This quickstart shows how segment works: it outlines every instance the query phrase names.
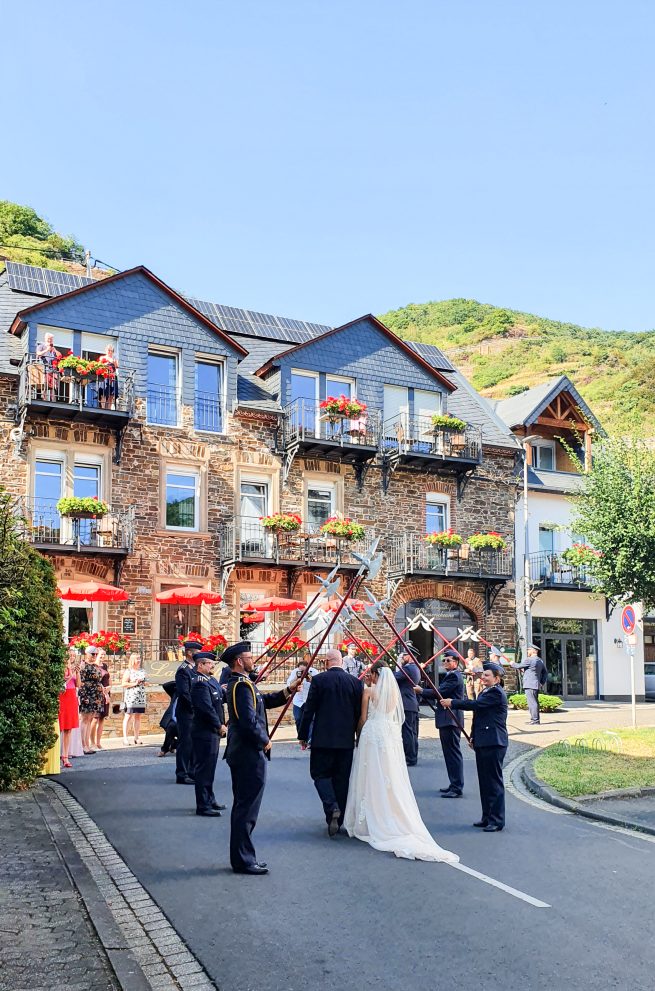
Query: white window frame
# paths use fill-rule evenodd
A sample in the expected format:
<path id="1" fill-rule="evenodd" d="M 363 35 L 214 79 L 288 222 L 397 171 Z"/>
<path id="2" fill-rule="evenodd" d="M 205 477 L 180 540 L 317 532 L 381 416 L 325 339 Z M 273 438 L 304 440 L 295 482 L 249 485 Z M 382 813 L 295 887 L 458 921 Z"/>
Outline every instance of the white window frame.
<path id="1" fill-rule="evenodd" d="M 176 420 L 174 424 L 164 424 L 151 421 L 149 417 L 149 403 L 147 398 L 148 394 L 149 386 L 148 363 L 146 363 L 146 423 L 149 425 L 175 429 L 180 427 L 181 402 L 182 388 L 182 372 L 181 355 L 180 350 L 157 345 L 148 345 L 147 358 L 151 356 L 175 358 L 175 398 Z"/>
<path id="2" fill-rule="evenodd" d="M 169 464 L 165 466 L 164 483 L 164 526 L 166 530 L 178 532 L 198 532 L 200 529 L 200 493 L 201 479 L 200 470 L 185 466 L 176 467 Z M 194 526 L 190 527 L 170 525 L 167 521 L 167 511 L 168 503 L 167 498 L 169 483 L 168 481 L 169 475 L 187 476 L 194 479 L 195 483 L 194 488 Z"/>
<path id="3" fill-rule="evenodd" d="M 428 506 L 433 505 L 439 505 L 444 507 L 444 518 L 445 524 L 443 528 L 446 531 L 450 526 L 451 506 L 450 495 L 443 493 L 433 493 L 427 492 L 425 498 L 425 533 L 436 532 L 428 527 Z"/>
<path id="4" fill-rule="evenodd" d="M 556 448 L 555 441 L 544 440 L 540 440 L 535 442 L 531 442 L 532 458 L 532 466 L 538 470 L 555 471 L 556 469 Z M 549 449 L 552 453 L 552 468 L 542 468 L 539 463 L 540 459 L 540 449 Z"/>
<path id="5" fill-rule="evenodd" d="M 323 481 L 319 479 L 313 479 L 309 478 L 306 483 L 305 495 L 304 518 L 306 519 L 308 527 L 315 525 L 309 521 L 309 507 L 310 495 L 309 497 L 310 488 L 318 490 L 330 491 L 330 511 L 327 516 L 333 515 L 338 512 L 339 491 L 336 481 Z"/>
<path id="6" fill-rule="evenodd" d="M 117 359 L 119 358 L 118 349 L 118 339 L 111 335 L 95 334 L 84 330 L 81 334 L 81 340 L 80 353 L 91 351 L 95 353 L 104 353 L 109 345 L 113 346 L 115 355 Z M 99 347 L 89 347 L 90 344 L 97 344 L 102 345 Z"/>
<path id="7" fill-rule="evenodd" d="M 227 404 L 226 387 L 227 383 L 226 362 L 223 358 L 196 353 L 194 360 L 194 428 L 197 432 L 208 433 L 215 435 L 224 435 L 227 431 Z M 210 365 L 219 368 L 221 421 L 223 428 L 219 431 L 208 430 L 198 427 L 195 422 L 195 405 L 197 376 L 196 376 L 198 364 Z"/>
<path id="8" fill-rule="evenodd" d="M 327 399 L 330 394 L 327 385 L 328 379 L 334 382 L 351 386 L 350 398 L 356 398 L 356 379 L 350 377 L 328 374 L 326 374 L 326 394 L 325 398 Z"/>
<path id="9" fill-rule="evenodd" d="M 74 333 L 72 329 L 38 323 L 37 326 L 37 343 L 43 343 L 46 334 L 51 333 L 54 338 L 54 347 L 59 350 L 66 349 L 73 352 L 74 337 Z M 58 343 L 57 338 L 58 335 L 66 337 L 71 342 L 66 344 Z"/>

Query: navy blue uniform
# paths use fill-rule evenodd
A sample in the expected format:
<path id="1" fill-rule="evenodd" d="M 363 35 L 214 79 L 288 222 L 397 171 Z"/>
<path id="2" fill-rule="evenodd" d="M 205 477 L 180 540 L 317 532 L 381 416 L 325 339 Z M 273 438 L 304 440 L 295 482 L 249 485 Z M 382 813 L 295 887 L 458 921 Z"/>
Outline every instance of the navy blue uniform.
<path id="1" fill-rule="evenodd" d="M 229 719 L 226 753 L 224 757 L 230 769 L 232 781 L 233 803 L 231 815 L 230 860 L 233 870 L 240 871 L 256 865 L 256 856 L 251 836 L 256 824 L 265 786 L 268 753 L 262 752 L 269 741 L 266 709 L 282 706 L 289 696 L 287 690 L 262 694 L 247 676 L 232 671 L 226 687 Z"/>
<path id="2" fill-rule="evenodd" d="M 191 732 L 195 778 L 196 812 L 206 812 L 215 807 L 216 801 L 213 790 L 214 776 L 219 752 L 220 728 L 225 725 L 225 719 L 222 701 L 222 693 L 218 683 L 213 677 L 198 673 L 192 685 L 191 693 L 193 713 Z"/>
<path id="3" fill-rule="evenodd" d="M 483 689 L 475 700 L 462 699 L 452 700 L 452 709 L 471 710 L 473 714 L 471 737 L 475 752 L 482 811 L 482 822 L 502 828 L 505 822 L 505 794 L 502 767 L 508 744 L 507 721 L 508 704 L 506 695 L 500 684 Z"/>
<path id="4" fill-rule="evenodd" d="M 191 727 L 193 712 L 191 693 L 192 684 L 196 676 L 195 666 L 185 660 L 177 669 L 175 677 L 175 685 L 177 701 L 176 710 L 176 716 L 178 731 L 178 745 L 176 751 L 176 778 L 178 782 L 194 776 L 191 734 Z"/>
<path id="5" fill-rule="evenodd" d="M 462 711 L 453 711 L 452 715 L 439 705 L 435 711 L 435 723 L 438 730 L 451 790 L 458 794 L 462 794 L 464 783 L 464 769 L 461 748 L 461 733 L 464 723 L 464 717 Z M 466 699 L 466 694 L 464 678 L 459 670 L 455 669 L 447 672 L 439 685 L 439 691 L 443 698 L 458 699 Z M 429 700 L 438 698 L 434 689 L 424 689 L 420 698 Z"/>
<path id="6" fill-rule="evenodd" d="M 405 717 L 401 732 L 406 762 L 408 766 L 416 766 L 418 757 L 419 721 L 419 702 L 413 686 L 419 684 L 421 674 L 418 665 L 412 661 L 403 665 L 401 670 L 399 665 L 395 675 L 402 699 Z"/>

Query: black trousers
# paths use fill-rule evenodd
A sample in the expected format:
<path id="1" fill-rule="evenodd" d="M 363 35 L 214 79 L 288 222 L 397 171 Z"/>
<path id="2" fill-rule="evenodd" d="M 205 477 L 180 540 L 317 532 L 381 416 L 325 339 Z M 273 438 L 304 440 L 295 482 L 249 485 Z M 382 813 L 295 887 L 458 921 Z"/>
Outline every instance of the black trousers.
<path id="1" fill-rule="evenodd" d="M 216 732 L 192 733 L 192 750 L 194 770 L 194 776 L 196 803 L 196 810 L 204 812 L 212 808 L 215 801 L 213 789 L 214 778 L 219 752 L 219 737 Z"/>
<path id="2" fill-rule="evenodd" d="M 227 758 L 232 780 L 233 802 L 231 817 L 230 848 L 230 862 L 233 869 L 238 870 L 254 865 L 257 859 L 252 839 L 252 833 L 256 825 L 266 782 L 267 760 L 263 752 L 254 750 L 250 753 L 241 754 L 237 760 Z"/>
<path id="3" fill-rule="evenodd" d="M 405 711 L 405 720 L 402 726 L 402 739 L 406 762 L 408 766 L 412 766 L 416 765 L 418 757 L 419 721 L 419 716 L 418 712 L 411 712 Z"/>
<path id="4" fill-rule="evenodd" d="M 527 704 L 530 715 L 531 721 L 535 723 L 540 723 L 540 717 L 538 699 L 539 690 L 528 688 L 524 690 L 526 696 Z"/>
<path id="5" fill-rule="evenodd" d="M 503 827 L 505 823 L 505 793 L 502 769 L 507 748 L 499 746 L 477 747 L 475 753 L 482 810 L 482 820 L 488 823 Z"/>
<path id="6" fill-rule="evenodd" d="M 176 749 L 178 736 L 177 729 L 177 724 L 175 721 L 171 721 L 165 731 L 165 736 L 160 750 L 164 753 L 168 753 Z"/>
<path id="7" fill-rule="evenodd" d="M 461 735 L 461 730 L 453 725 L 452 727 L 439 727 L 439 735 L 450 786 L 452 790 L 461 793 L 464 786 L 464 766 L 460 743 Z"/>
<path id="8" fill-rule="evenodd" d="M 310 773 L 317 791 L 322 802 L 326 820 L 329 824 L 333 811 L 337 808 L 340 813 L 339 824 L 342 824 L 346 806 L 350 774 L 353 758 L 353 749 L 320 748 L 312 746 L 310 761 Z"/>
<path id="9" fill-rule="evenodd" d="M 178 737 L 178 745 L 176 751 L 176 778 L 181 779 L 188 776 L 193 777 L 193 763 L 191 734 L 192 718 L 192 714 L 185 711 L 181 710 L 178 703 L 177 715 Z"/>

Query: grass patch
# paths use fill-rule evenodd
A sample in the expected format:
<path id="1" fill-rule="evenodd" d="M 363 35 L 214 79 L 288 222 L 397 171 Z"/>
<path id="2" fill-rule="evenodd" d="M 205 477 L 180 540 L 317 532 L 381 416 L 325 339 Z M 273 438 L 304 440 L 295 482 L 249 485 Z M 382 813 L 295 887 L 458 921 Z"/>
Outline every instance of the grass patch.
<path id="1" fill-rule="evenodd" d="M 536 760 L 534 766 L 536 775 L 547 784 L 566 797 L 593 794 L 612 789 L 635 787 L 655 787 L 655 728 L 611 730 L 622 739 L 622 752 L 614 752 L 591 749 L 592 741 L 601 734 L 592 732 L 579 737 L 572 737 L 567 742 L 572 744 L 582 738 L 590 747 L 578 746 L 567 747 L 561 742 L 544 750 Z"/>

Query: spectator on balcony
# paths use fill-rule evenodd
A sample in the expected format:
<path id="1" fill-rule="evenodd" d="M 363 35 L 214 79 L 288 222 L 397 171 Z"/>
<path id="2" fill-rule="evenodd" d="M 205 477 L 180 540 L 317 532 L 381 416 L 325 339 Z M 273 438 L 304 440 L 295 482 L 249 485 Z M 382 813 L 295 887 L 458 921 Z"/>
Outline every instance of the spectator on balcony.
<path id="1" fill-rule="evenodd" d="M 80 675 L 79 706 L 83 752 L 88 755 L 96 752 L 92 745 L 94 737 L 94 724 L 104 707 L 104 694 L 102 686 L 102 680 L 103 672 L 96 660 L 98 648 L 91 645 L 85 649 L 84 660 L 81 667 Z"/>
<path id="2" fill-rule="evenodd" d="M 63 767 L 68 768 L 72 767 L 70 760 L 70 744 L 71 732 L 79 727 L 79 715 L 77 691 L 80 685 L 79 673 L 76 662 L 76 653 L 75 649 L 70 649 L 64 673 L 64 687 L 59 696 L 59 724 L 61 740 L 61 760 Z"/>
<path id="3" fill-rule="evenodd" d="M 100 750 L 104 749 L 101 744 L 102 735 L 104 730 L 105 720 L 109 713 L 111 692 L 110 691 L 110 676 L 107 661 L 107 655 L 105 650 L 100 648 L 96 657 L 97 661 L 103 672 L 101 680 L 103 693 L 104 703 L 93 728 L 92 737 L 92 742 L 96 749 Z"/>
<path id="4" fill-rule="evenodd" d="M 141 657 L 138 652 L 134 652 L 129 655 L 128 667 L 123 675 L 122 682 L 124 690 L 124 697 L 125 713 L 123 721 L 123 745 L 130 745 L 127 736 L 131 722 L 135 746 L 143 743 L 139 740 L 141 717 L 146 711 L 146 694 L 145 689 L 146 675 L 141 665 Z"/>
<path id="5" fill-rule="evenodd" d="M 347 645 L 345 657 L 343 659 L 343 669 L 358 679 L 364 667 L 364 663 L 359 656 L 359 649 L 355 643 L 351 643 Z"/>
<path id="6" fill-rule="evenodd" d="M 57 369 L 57 361 L 62 357 L 61 353 L 55 348 L 53 334 L 50 332 L 45 334 L 43 343 L 37 344 L 36 353 L 36 358 L 41 361 L 44 366 L 45 385 L 44 392 L 44 398 L 48 401 L 55 401 L 59 382 L 59 373 Z"/>
<path id="7" fill-rule="evenodd" d="M 119 395 L 118 374 L 118 368 L 119 362 L 112 345 L 107 345 L 105 352 L 99 356 L 98 362 L 105 366 L 105 368 L 108 373 L 107 377 L 99 379 L 98 388 L 98 394 L 99 404 L 101 408 L 110 409 L 116 409 L 116 401 Z"/>

